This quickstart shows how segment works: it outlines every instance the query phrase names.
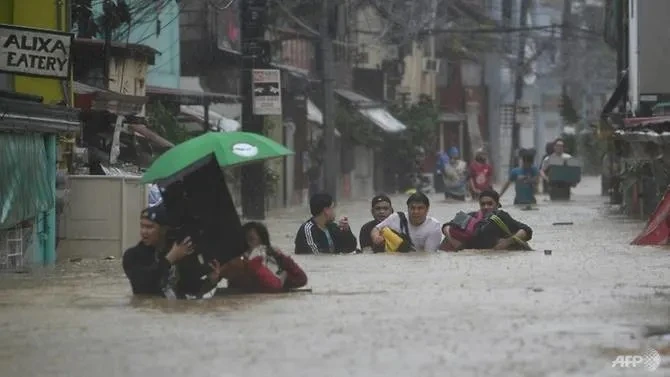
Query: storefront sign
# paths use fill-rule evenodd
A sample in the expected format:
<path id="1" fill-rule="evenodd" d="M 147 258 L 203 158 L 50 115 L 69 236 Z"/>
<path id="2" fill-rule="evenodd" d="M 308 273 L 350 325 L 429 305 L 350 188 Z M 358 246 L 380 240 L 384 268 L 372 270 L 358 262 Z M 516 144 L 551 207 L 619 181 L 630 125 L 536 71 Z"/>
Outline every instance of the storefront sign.
<path id="1" fill-rule="evenodd" d="M 49 77 L 67 79 L 70 73 L 70 53 L 73 38 L 72 34 L 50 30 L 34 29 L 0 24 L 0 72 L 5 72 L 23 75 Z"/>
<path id="2" fill-rule="evenodd" d="M 253 69 L 253 105 L 254 115 L 282 115 L 281 84 L 281 78 L 280 71 L 275 69 Z"/>

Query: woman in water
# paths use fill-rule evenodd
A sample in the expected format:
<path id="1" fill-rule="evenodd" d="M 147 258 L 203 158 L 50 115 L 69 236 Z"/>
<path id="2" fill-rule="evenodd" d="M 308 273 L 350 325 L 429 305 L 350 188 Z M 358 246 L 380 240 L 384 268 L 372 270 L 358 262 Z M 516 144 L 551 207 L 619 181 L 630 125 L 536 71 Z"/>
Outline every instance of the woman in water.
<path id="1" fill-rule="evenodd" d="M 258 222 L 248 222 L 243 227 L 247 245 L 246 252 L 239 258 L 224 265 L 222 275 L 227 279 L 229 288 L 249 292 L 269 293 L 280 292 L 301 287 L 307 284 L 307 277 L 304 271 L 288 256 L 271 246 L 270 242 L 269 233 L 265 225 Z"/>

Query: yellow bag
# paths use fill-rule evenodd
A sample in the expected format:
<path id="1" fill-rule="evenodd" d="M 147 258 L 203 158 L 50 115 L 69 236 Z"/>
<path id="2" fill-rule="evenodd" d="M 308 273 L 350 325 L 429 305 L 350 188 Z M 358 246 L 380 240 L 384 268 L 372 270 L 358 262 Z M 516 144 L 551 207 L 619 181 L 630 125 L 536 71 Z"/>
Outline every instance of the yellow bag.
<path id="1" fill-rule="evenodd" d="M 388 227 L 381 228 L 381 234 L 385 241 L 385 252 L 399 252 L 404 253 L 412 251 L 416 251 L 409 236 L 407 220 L 403 212 L 397 212 L 400 218 L 401 228 L 407 233 L 405 234 L 399 233 Z"/>

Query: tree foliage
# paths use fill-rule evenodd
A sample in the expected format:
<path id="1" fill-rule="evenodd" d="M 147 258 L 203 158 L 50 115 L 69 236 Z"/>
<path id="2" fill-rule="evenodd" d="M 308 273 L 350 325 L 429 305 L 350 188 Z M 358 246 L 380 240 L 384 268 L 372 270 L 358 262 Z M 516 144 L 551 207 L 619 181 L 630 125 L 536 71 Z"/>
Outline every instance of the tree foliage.
<path id="1" fill-rule="evenodd" d="M 408 153 L 407 158 L 413 159 L 413 150 L 419 147 L 427 151 L 431 151 L 434 149 L 435 131 L 436 126 L 439 122 L 439 111 L 430 97 L 422 97 L 418 103 L 408 107 L 404 106 L 396 106 L 391 108 L 391 112 L 394 117 L 407 126 L 407 130 L 394 139 L 393 147 L 397 149 L 399 153 Z"/>
<path id="2" fill-rule="evenodd" d="M 146 112 L 149 126 L 161 136 L 176 145 L 191 138 L 192 135 L 188 132 L 184 125 L 180 124 L 169 108 L 168 108 L 160 102 L 156 102 L 147 105 Z"/>

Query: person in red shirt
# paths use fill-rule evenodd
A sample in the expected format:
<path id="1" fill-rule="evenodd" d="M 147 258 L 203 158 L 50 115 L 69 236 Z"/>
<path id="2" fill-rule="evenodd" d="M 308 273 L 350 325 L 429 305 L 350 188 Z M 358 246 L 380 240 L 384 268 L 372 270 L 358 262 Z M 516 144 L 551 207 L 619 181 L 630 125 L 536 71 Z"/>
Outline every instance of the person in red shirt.
<path id="1" fill-rule="evenodd" d="M 269 233 L 265 225 L 258 222 L 248 222 L 243 227 L 247 244 L 247 251 L 239 258 L 224 264 L 221 275 L 228 280 L 228 288 L 245 292 L 264 293 L 270 293 L 281 292 L 301 287 L 307 284 L 307 277 L 304 271 L 289 257 L 270 244 Z"/>
<path id="2" fill-rule="evenodd" d="M 488 163 L 485 151 L 479 149 L 476 154 L 475 159 L 471 163 L 468 170 L 469 180 L 468 179 L 470 192 L 474 200 L 478 200 L 480 192 L 492 189 L 493 167 Z"/>

